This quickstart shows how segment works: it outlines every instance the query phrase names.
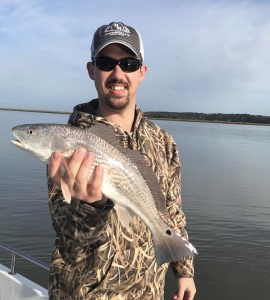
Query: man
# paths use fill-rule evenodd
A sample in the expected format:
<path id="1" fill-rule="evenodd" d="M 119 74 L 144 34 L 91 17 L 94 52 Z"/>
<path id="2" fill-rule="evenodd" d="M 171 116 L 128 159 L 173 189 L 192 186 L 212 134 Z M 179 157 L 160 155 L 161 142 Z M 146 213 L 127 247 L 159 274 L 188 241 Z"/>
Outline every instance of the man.
<path id="1" fill-rule="evenodd" d="M 94 160 L 94 154 L 88 153 L 79 147 L 68 162 L 68 170 L 63 179 L 69 188 L 72 198 L 70 205 L 63 201 L 64 197 L 60 189 L 61 155 L 57 150 L 52 156 L 48 171 L 49 201 L 53 224 L 57 236 L 52 258 L 49 286 L 50 299 L 76 300 L 81 299 L 121 299 L 160 300 L 164 298 L 164 282 L 168 264 L 157 266 L 151 233 L 144 223 L 138 217 L 134 217 L 128 227 L 121 226 L 112 202 L 103 196 L 101 190 L 105 169 L 100 165 L 96 167 L 93 180 L 88 183 L 88 175 Z M 86 64 L 90 78 L 94 81 L 99 98 L 76 106 L 69 119 L 69 124 L 75 126 L 88 127 L 95 123 L 104 123 L 113 126 L 119 143 L 125 148 L 140 150 L 148 160 L 149 164 L 156 174 L 163 192 L 166 197 L 166 221 L 186 238 L 185 218 L 181 208 L 180 185 L 180 165 L 177 147 L 171 136 L 158 126 L 147 119 L 136 105 L 136 93 L 139 85 L 145 78 L 147 67 L 143 64 L 144 54 L 141 38 L 136 30 L 122 23 L 112 23 L 99 27 L 94 35 L 91 48 L 92 61 Z M 188 257 L 170 264 L 177 278 L 177 289 L 172 299 L 193 300 L 196 291 L 193 279 L 193 257 Z"/>

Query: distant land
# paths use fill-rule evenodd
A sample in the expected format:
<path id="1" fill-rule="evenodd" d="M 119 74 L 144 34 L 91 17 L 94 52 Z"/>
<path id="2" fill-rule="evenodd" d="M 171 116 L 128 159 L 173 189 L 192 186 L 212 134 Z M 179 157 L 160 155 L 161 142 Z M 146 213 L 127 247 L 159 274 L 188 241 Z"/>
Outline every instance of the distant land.
<path id="1" fill-rule="evenodd" d="M 239 124 L 265 125 L 270 125 L 270 116 L 255 115 L 245 114 L 234 114 L 212 113 L 207 114 L 205 113 L 183 112 L 161 112 L 152 111 L 148 112 L 145 112 L 145 114 L 148 118 L 155 119 L 160 119 L 177 120 L 181 121 L 202 122 L 228 123 Z"/>
<path id="2" fill-rule="evenodd" d="M 28 112 L 45 113 L 62 114 L 69 114 L 72 112 L 58 111 L 46 110 L 30 109 L 13 108 L 0 108 L 0 110 L 11 111 L 15 111 Z"/>
<path id="3" fill-rule="evenodd" d="M 208 113 L 210 114 L 205 113 L 185 112 L 169 112 L 153 111 L 143 112 L 149 119 L 170 120 L 178 121 L 201 122 L 227 123 L 232 124 L 240 124 L 263 125 L 270 125 L 270 116 L 255 115 L 247 114 L 234 114 L 212 113 Z M 0 110 L 12 111 L 31 112 L 44 113 L 65 114 L 69 114 L 72 112 L 60 111 L 43 110 L 31 109 L 9 108 L 0 108 Z"/>

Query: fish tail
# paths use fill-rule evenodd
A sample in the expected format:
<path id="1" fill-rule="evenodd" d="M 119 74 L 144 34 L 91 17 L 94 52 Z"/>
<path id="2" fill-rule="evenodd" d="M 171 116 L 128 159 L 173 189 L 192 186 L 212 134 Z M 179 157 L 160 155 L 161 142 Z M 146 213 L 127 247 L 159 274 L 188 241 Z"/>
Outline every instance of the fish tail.
<path id="1" fill-rule="evenodd" d="M 194 246 L 182 236 L 173 229 L 167 229 L 162 238 L 158 238 L 158 236 L 153 235 L 156 254 L 157 265 L 161 265 L 167 262 L 175 262 L 185 257 L 189 257 L 198 254 Z"/>

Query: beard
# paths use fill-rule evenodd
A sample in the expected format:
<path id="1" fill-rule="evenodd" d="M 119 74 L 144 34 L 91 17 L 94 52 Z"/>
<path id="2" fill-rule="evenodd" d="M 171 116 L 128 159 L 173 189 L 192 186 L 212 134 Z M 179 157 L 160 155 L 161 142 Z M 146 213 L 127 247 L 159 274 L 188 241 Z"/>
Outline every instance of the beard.
<path id="1" fill-rule="evenodd" d="M 131 100 L 130 93 L 128 92 L 127 95 L 123 96 L 113 96 L 108 93 L 105 94 L 103 98 L 105 103 L 112 109 L 115 110 L 120 111 L 125 109 L 130 104 Z M 124 84 L 128 91 L 128 85 L 129 84 L 124 83 L 121 81 L 112 80 L 109 82 L 107 82 L 106 86 L 108 86 L 112 84 Z"/>
<path id="2" fill-rule="evenodd" d="M 125 109 L 129 105 L 130 101 L 130 96 L 129 94 L 123 97 L 113 97 L 107 94 L 104 97 L 104 101 L 107 105 L 109 107 L 114 110 L 116 110 L 120 111 Z"/>

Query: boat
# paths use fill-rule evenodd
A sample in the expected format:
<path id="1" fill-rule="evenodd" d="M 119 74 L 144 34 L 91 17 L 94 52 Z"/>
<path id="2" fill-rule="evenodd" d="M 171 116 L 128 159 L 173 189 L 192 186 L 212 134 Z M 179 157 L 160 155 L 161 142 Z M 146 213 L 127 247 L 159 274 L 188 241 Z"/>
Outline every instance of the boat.
<path id="1" fill-rule="evenodd" d="M 7 251 L 11 254 L 11 262 L 10 269 L 5 266 L 0 262 L 0 300 L 21 300 L 25 299 L 38 300 L 42 299 L 44 300 L 49 299 L 47 289 L 44 288 L 36 283 L 21 275 L 16 273 L 16 257 L 18 256 L 29 261 L 34 264 L 49 271 L 50 267 L 48 265 L 24 253 L 1 242 L 0 243 L 0 250 L 3 249 Z"/>

